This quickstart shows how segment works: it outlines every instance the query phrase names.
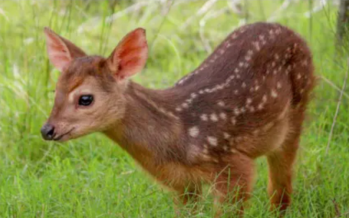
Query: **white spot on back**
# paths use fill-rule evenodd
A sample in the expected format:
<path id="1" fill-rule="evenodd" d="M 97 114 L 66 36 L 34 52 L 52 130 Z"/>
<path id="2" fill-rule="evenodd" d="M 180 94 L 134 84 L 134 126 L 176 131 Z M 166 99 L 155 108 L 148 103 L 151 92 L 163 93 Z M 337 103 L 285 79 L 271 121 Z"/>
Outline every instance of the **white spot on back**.
<path id="1" fill-rule="evenodd" d="M 281 28 L 277 28 L 275 32 L 277 35 L 281 33 L 281 31 L 282 33 Z"/>
<path id="2" fill-rule="evenodd" d="M 218 118 L 216 114 L 214 113 L 212 113 L 210 117 L 211 120 L 215 122 L 218 121 Z"/>
<path id="3" fill-rule="evenodd" d="M 199 130 L 197 126 L 193 126 L 195 127 L 191 127 L 189 130 L 189 135 L 192 137 L 196 138 L 199 134 Z"/>
<path id="4" fill-rule="evenodd" d="M 224 105 L 226 104 L 222 101 L 218 101 L 218 105 L 222 107 L 226 106 Z"/>
<path id="5" fill-rule="evenodd" d="M 262 110 L 263 108 L 263 104 L 262 103 L 258 105 L 258 110 Z"/>
<path id="6" fill-rule="evenodd" d="M 275 98 L 278 96 L 277 92 L 273 89 L 271 91 L 271 95 L 274 99 Z"/>
<path id="7" fill-rule="evenodd" d="M 191 103 L 193 99 L 189 98 L 191 99 L 187 99 L 186 101 L 189 105 Z"/>
<path id="8" fill-rule="evenodd" d="M 240 110 L 241 113 L 245 113 L 246 110 L 243 106 Z"/>
<path id="9" fill-rule="evenodd" d="M 264 95 L 262 99 L 263 102 L 266 102 L 267 100 L 267 95 Z"/>
<path id="10" fill-rule="evenodd" d="M 236 152 L 237 154 L 237 150 L 235 148 L 231 148 L 231 150 L 230 151 L 235 154 Z"/>
<path id="11" fill-rule="evenodd" d="M 222 113 L 219 114 L 220 118 L 224 120 L 226 119 L 226 114 L 222 112 Z"/>
<path id="12" fill-rule="evenodd" d="M 234 126 L 236 124 L 236 120 L 235 117 L 233 117 L 231 118 L 231 122 Z"/>
<path id="13" fill-rule="evenodd" d="M 203 114 L 200 116 L 201 120 L 206 121 L 208 120 L 208 118 L 206 114 Z"/>
<path id="14" fill-rule="evenodd" d="M 252 42 L 253 45 L 256 49 L 258 52 L 260 50 L 260 46 L 258 41 L 254 42 Z"/>
<path id="15" fill-rule="evenodd" d="M 282 88 L 282 86 L 280 82 L 277 82 L 277 88 L 280 89 Z"/>
<path id="16" fill-rule="evenodd" d="M 216 138 L 212 136 L 208 136 L 207 139 L 209 144 L 213 146 L 217 146 L 218 144 L 217 138 Z"/>
<path id="17" fill-rule="evenodd" d="M 230 138 L 230 134 L 229 134 L 225 132 L 223 134 L 225 139 L 229 139 Z"/>

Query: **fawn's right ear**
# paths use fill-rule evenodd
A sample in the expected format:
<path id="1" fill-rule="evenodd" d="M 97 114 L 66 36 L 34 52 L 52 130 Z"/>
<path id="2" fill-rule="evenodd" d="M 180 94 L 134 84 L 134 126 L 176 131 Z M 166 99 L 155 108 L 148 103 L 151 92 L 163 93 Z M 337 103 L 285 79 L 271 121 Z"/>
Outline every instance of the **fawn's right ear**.
<path id="1" fill-rule="evenodd" d="M 58 70 L 62 72 L 68 65 L 73 59 L 80 57 L 86 56 L 85 52 L 84 52 L 70 41 L 60 36 L 45 26 L 44 31 L 46 38 L 46 42 L 48 55 L 51 62 Z"/>
<path id="2" fill-rule="evenodd" d="M 138 28 L 126 35 L 117 46 L 107 60 L 107 64 L 115 79 L 119 81 L 123 80 L 141 71 L 145 66 L 148 55 L 148 47 L 146 37 L 145 30 L 141 28 Z"/>

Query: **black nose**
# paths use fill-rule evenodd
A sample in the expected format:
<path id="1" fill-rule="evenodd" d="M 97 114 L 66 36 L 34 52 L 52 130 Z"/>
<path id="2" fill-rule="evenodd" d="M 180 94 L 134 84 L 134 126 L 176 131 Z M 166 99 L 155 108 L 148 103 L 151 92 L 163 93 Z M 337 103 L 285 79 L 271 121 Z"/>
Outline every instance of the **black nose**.
<path id="1" fill-rule="evenodd" d="M 50 124 L 46 123 L 41 129 L 41 131 L 42 137 L 46 140 L 52 140 L 54 138 L 55 134 L 54 130 L 55 130 L 54 126 Z"/>

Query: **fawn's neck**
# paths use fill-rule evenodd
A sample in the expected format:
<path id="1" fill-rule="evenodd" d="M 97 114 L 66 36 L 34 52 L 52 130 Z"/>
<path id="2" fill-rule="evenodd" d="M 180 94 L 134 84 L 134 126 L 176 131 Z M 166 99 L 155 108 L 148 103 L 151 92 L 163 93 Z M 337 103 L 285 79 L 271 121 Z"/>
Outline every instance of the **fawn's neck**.
<path id="1" fill-rule="evenodd" d="M 126 91 L 126 97 L 128 104 L 124 118 L 120 122 L 104 132 L 107 136 L 116 142 L 139 162 L 143 165 L 150 161 L 159 163 L 166 161 L 173 161 L 184 160 L 183 155 L 185 155 L 185 149 L 181 149 L 182 144 L 181 141 L 183 137 L 181 137 L 182 131 L 182 123 L 179 117 L 172 112 L 173 103 L 171 101 L 176 94 L 171 90 L 151 90 L 143 87 L 131 81 Z"/>

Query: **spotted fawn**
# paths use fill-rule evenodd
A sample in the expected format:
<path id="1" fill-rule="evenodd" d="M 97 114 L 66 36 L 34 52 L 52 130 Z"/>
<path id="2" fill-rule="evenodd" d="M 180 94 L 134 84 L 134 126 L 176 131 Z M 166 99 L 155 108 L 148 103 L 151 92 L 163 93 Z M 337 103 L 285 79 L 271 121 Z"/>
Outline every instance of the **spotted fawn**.
<path id="1" fill-rule="evenodd" d="M 47 140 L 64 141 L 82 136 L 94 132 L 101 132 L 119 145 L 140 164 L 140 166 L 162 184 L 178 194 L 175 199 L 182 203 L 199 200 L 203 184 L 209 184 L 216 203 L 234 203 L 238 201 L 244 202 L 249 198 L 253 184 L 254 170 L 254 160 L 262 155 L 267 157 L 269 172 L 268 192 L 271 200 L 271 208 L 283 211 L 290 205 L 292 189 L 292 169 L 296 156 L 306 108 L 315 79 L 311 53 L 304 40 L 292 30 L 278 24 L 256 23 L 240 27 L 228 36 L 202 64 L 172 87 L 162 90 L 151 90 L 128 79 L 144 68 L 148 54 L 148 48 L 144 29 L 139 28 L 126 35 L 117 46 L 108 58 L 97 56 L 90 56 L 71 42 L 45 27 L 49 60 L 61 73 L 56 86 L 54 105 L 50 117 L 41 130 L 43 138 Z M 242 207 L 236 213 L 243 214 Z M 218 208 L 217 217 L 222 212 Z"/>

